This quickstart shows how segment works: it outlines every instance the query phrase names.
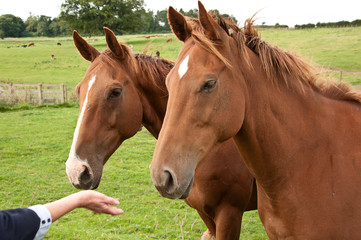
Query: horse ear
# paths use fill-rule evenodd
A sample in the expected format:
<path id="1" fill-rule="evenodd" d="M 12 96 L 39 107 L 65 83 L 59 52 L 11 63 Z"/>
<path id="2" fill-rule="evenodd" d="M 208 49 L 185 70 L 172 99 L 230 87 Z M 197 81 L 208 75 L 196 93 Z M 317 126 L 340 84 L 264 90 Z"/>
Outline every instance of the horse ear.
<path id="1" fill-rule="evenodd" d="M 218 33 L 220 29 L 217 27 L 219 27 L 217 22 L 208 14 L 205 8 L 201 2 L 199 1 L 198 0 L 199 14 L 199 20 L 202 26 L 205 29 L 207 37 L 213 40 L 220 39 L 220 37 Z"/>
<path id="2" fill-rule="evenodd" d="M 172 30 L 179 40 L 185 42 L 191 35 L 192 29 L 190 25 L 187 22 L 184 16 L 173 8 L 173 7 L 170 6 L 168 12 L 168 20 Z"/>
<path id="3" fill-rule="evenodd" d="M 76 30 L 74 30 L 73 33 L 73 39 L 74 43 L 82 57 L 87 60 L 93 62 L 96 57 L 101 53 L 91 45 L 87 43 L 85 39 L 82 38 Z"/>
<path id="4" fill-rule="evenodd" d="M 119 43 L 113 31 L 106 27 L 103 27 L 105 34 L 105 36 L 108 47 L 116 57 L 121 59 L 125 57 L 127 55 L 125 55 L 128 50 L 123 44 Z"/>

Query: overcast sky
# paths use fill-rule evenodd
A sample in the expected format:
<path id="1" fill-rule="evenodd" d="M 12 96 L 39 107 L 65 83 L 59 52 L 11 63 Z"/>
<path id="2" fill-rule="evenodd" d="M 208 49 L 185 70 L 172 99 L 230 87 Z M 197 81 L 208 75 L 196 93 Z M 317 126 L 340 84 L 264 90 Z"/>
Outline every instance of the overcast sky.
<path id="1" fill-rule="evenodd" d="M 226 13 L 235 16 L 238 21 L 243 23 L 245 19 L 251 16 L 256 12 L 260 10 L 257 23 L 276 24 L 274 23 L 285 24 L 291 26 L 298 24 L 314 23 L 321 22 L 334 22 L 343 20 L 350 21 L 357 19 L 361 19 L 361 0 L 304 0 L 300 1 L 280 0 L 254 0 L 250 1 L 238 0 L 203 0 L 202 2 L 207 10 L 214 9 L 218 9 L 220 13 Z M 3 0 L 0 9 L 0 15 L 9 13 L 20 17 L 25 21 L 31 12 L 34 15 L 45 15 L 55 17 L 59 15 L 61 3 L 65 0 Z M 185 11 L 192 9 L 197 8 L 197 0 L 144 0 L 147 9 L 155 10 L 163 10 L 171 6 L 177 9 L 183 8 Z"/>

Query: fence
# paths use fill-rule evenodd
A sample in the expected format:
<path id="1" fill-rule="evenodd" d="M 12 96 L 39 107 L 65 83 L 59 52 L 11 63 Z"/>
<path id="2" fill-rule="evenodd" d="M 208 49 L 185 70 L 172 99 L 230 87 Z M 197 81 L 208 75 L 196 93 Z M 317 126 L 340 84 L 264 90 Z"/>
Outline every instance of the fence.
<path id="1" fill-rule="evenodd" d="M 361 72 L 356 72 L 344 71 L 338 70 L 326 69 L 321 71 L 324 71 L 322 72 L 328 73 L 337 74 L 338 76 L 339 81 L 342 81 L 345 74 L 352 75 L 361 75 Z"/>
<path id="2" fill-rule="evenodd" d="M 28 103 L 36 105 L 37 104 L 41 105 L 42 104 L 50 104 L 63 103 L 67 102 L 67 89 L 66 85 L 62 84 L 14 84 L 10 83 L 8 84 L 0 84 L 0 101 L 5 104 L 24 103 Z"/>

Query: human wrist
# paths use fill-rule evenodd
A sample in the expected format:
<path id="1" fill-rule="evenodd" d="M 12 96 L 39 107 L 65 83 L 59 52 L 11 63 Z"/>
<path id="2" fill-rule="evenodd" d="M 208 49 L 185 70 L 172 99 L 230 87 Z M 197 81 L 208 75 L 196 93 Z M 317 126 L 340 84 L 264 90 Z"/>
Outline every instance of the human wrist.
<path id="1" fill-rule="evenodd" d="M 90 197 L 89 190 L 85 190 L 87 191 L 81 191 L 77 193 L 74 194 L 76 195 L 75 198 L 76 205 L 79 209 L 79 207 L 82 208 L 86 207 Z"/>

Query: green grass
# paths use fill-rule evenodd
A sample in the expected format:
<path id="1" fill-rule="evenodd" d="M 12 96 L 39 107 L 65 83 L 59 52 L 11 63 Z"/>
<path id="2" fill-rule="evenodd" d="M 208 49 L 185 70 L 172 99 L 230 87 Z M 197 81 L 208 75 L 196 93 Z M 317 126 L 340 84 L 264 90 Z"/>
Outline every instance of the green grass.
<path id="1" fill-rule="evenodd" d="M 342 71 L 357 72 L 361 72 L 361 27 L 356 27 L 354 28 L 325 28 L 298 30 L 292 29 L 288 30 L 276 29 L 265 29 L 261 31 L 260 30 L 262 38 L 273 44 L 302 56 L 306 60 L 319 67 L 324 68 L 328 68 Z M 347 73 L 343 73 L 343 81 L 353 84 L 361 84 L 361 75 L 356 75 Z M 337 80 L 339 79 L 339 73 L 331 74 L 331 77 Z"/>
<path id="2" fill-rule="evenodd" d="M 60 219 L 52 225 L 46 239 L 191 239 L 199 239 L 206 228 L 194 209 L 189 208 L 182 200 L 171 200 L 160 197 L 153 185 L 150 176 L 148 167 L 152 157 L 155 140 L 147 131 L 143 130 L 133 138 L 125 142 L 110 159 L 105 166 L 101 183 L 98 190 L 109 195 L 120 198 L 120 207 L 126 212 L 122 215 L 113 217 L 106 215 L 94 214 L 83 209 L 78 209 Z M 0 209 L 23 207 L 52 201 L 77 191 L 70 185 L 65 172 L 65 163 L 70 147 L 79 109 L 73 106 L 63 107 L 30 107 L 26 109 L 8 110 L 0 113 L 0 162 Z M 265 239 L 266 235 L 258 218 L 257 211 L 246 213 L 244 220 L 244 227 L 242 239 Z"/>
<path id="3" fill-rule="evenodd" d="M 71 37 L 57 39 L 47 38 L 23 39 L 10 39 L 0 40 L 0 83 L 40 83 L 65 84 L 69 87 L 71 92 L 75 88 L 76 84 L 81 81 L 90 63 L 82 58 L 73 44 Z M 166 58 L 175 59 L 182 44 L 181 42 L 175 40 L 175 36 L 170 35 L 167 37 L 161 35 L 152 42 L 148 53 L 155 55 L 155 51 L 160 50 L 162 57 Z M 142 52 L 149 41 L 142 36 L 126 36 L 118 38 L 119 40 L 133 45 L 136 52 Z M 97 37 L 95 42 L 86 38 L 90 43 L 100 51 L 103 51 L 106 47 L 105 37 Z M 19 46 L 30 42 L 34 42 L 36 46 L 23 48 Z M 172 43 L 166 43 L 168 37 L 173 37 Z M 55 56 L 55 60 L 50 59 L 52 54 Z M 57 42 L 60 42 L 62 45 L 58 47 Z"/>
<path id="4" fill-rule="evenodd" d="M 199 239 L 206 228 L 194 210 L 190 208 L 181 200 L 171 200 L 160 197 L 151 181 L 148 168 L 156 140 L 144 130 L 133 138 L 127 141 L 118 149 L 105 166 L 102 181 L 98 191 L 120 198 L 121 206 L 126 212 L 120 216 L 96 215 L 79 208 L 53 224 L 45 239 Z M 26 105 L 12 107 L 0 106 L 0 209 L 24 207 L 34 204 L 49 202 L 77 191 L 70 185 L 65 172 L 65 162 L 69 152 L 79 111 L 77 105 L 70 105 L 33 107 Z M 0 82 L 27 83 L 62 83 L 67 84 L 71 92 L 84 75 L 89 63 L 79 55 L 70 37 L 63 38 L 29 38 L 0 40 Z M 261 33 L 265 40 L 301 55 L 319 66 L 346 71 L 361 71 L 361 28 L 342 28 L 336 29 L 292 30 L 262 30 Z M 182 45 L 173 35 L 165 36 L 161 35 L 151 43 L 149 53 L 160 50 L 162 57 L 175 60 Z M 244 214 L 241 239 L 267 239 L 266 235 L 258 217 L 257 210 Z M 149 40 L 139 35 L 118 37 L 120 41 L 133 45 L 136 52 L 142 52 Z M 354 84 L 361 83 L 361 75 L 343 74 L 343 80 Z M 98 41 L 88 41 L 101 51 L 106 48 L 104 37 L 96 37 Z M 29 48 L 16 47 L 34 41 L 36 46 Z M 170 43 L 164 42 L 170 37 L 174 40 Z M 331 74 L 332 78 L 339 79 L 337 74 Z M 51 54 L 55 55 L 56 59 L 51 61 Z M 61 42 L 62 46 L 57 46 L 56 42 Z"/>
<path id="5" fill-rule="evenodd" d="M 279 47 L 289 49 L 312 61 L 320 66 L 333 68 L 348 71 L 361 71 L 361 61 L 359 61 L 361 54 L 361 27 L 357 27 L 353 28 L 325 28 L 302 30 L 279 30 L 271 29 L 262 31 L 262 36 L 270 42 L 279 46 Z"/>

